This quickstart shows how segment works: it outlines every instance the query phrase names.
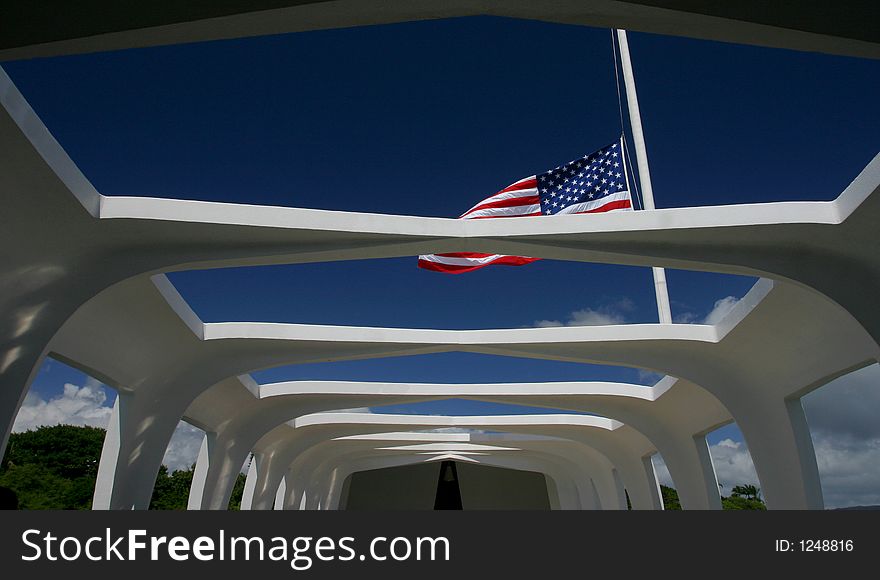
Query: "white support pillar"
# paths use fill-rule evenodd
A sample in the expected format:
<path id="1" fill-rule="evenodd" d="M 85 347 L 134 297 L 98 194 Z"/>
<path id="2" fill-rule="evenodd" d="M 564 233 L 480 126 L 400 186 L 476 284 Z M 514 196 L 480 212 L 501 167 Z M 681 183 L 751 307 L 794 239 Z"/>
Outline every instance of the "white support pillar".
<path id="1" fill-rule="evenodd" d="M 344 481 L 346 479 L 343 475 L 339 467 L 337 466 L 330 471 L 325 496 L 325 501 L 324 503 L 325 509 L 337 509 Z"/>
<path id="2" fill-rule="evenodd" d="M 249 466 L 244 487 L 240 510 L 245 511 L 252 510 L 257 479 L 257 475 L 259 464 L 261 460 L 261 456 L 255 454 Z"/>
<path id="3" fill-rule="evenodd" d="M 605 509 L 627 510 L 626 494 L 626 490 L 617 469 L 613 467 L 612 472 L 613 481 L 616 492 L 616 501 L 613 508 L 610 506 Z"/>
<path id="4" fill-rule="evenodd" d="M 173 406 L 160 408 L 152 404 L 147 404 L 131 394 L 120 392 L 114 405 L 103 446 L 93 498 L 93 509 L 98 510 L 118 509 L 122 510 L 148 509 L 159 468 L 171 437 L 182 415 L 182 411 L 176 411 Z"/>
<path id="5" fill-rule="evenodd" d="M 299 473 L 295 473 L 293 469 L 288 469 L 285 478 L 288 483 L 287 488 L 284 506 L 284 510 L 296 510 L 301 509 L 302 492 L 303 484 L 302 478 Z"/>
<path id="6" fill-rule="evenodd" d="M 597 496 L 598 500 L 591 509 L 600 510 L 615 510 L 619 509 L 619 491 L 617 487 L 616 476 L 617 478 L 616 469 L 608 465 L 596 465 L 589 470 L 590 475 L 585 480 L 586 485 L 581 494 L 582 498 L 592 500 L 593 496 Z"/>
<path id="7" fill-rule="evenodd" d="M 202 442 L 196 463 L 188 499 L 187 510 L 198 510 L 202 509 L 204 498 L 206 481 L 209 469 L 210 460 L 216 440 L 216 434 L 210 432 L 206 432 Z"/>
<path id="8" fill-rule="evenodd" d="M 547 489 L 549 502 L 551 510 L 561 510 L 558 488 L 555 479 L 547 473 L 544 474 Z"/>
<path id="9" fill-rule="evenodd" d="M 688 510 L 716 510 L 721 509 L 720 495 L 714 471 L 711 467 L 711 459 L 709 458 L 704 437 L 689 437 L 678 439 L 662 446 L 662 456 L 668 468 L 676 489 L 683 509 Z M 709 465 L 705 462 L 709 459 Z"/>
<path id="10" fill-rule="evenodd" d="M 652 509 L 657 510 L 665 510 L 664 506 L 659 482 L 657 478 L 656 472 L 653 461 L 653 455 L 647 455 L 642 458 L 642 464 L 648 484 L 649 493 Z M 634 504 L 632 509 L 636 509 Z M 632 503 L 632 495 L 631 500 Z"/>
<path id="11" fill-rule="evenodd" d="M 253 509 L 262 510 L 272 509 L 275 504 L 277 492 L 282 481 L 291 481 L 284 476 L 289 467 L 276 453 L 269 457 L 263 456 L 256 479 Z"/>
<path id="12" fill-rule="evenodd" d="M 705 487 L 705 491 L 709 504 L 709 509 L 716 510 L 722 510 L 722 505 L 720 491 L 716 473 L 712 459 L 709 450 L 708 442 L 705 434 L 695 434 L 693 438 L 699 464 L 701 468 L 702 476 L 702 481 Z"/>
<path id="13" fill-rule="evenodd" d="M 557 477 L 555 478 L 559 503 L 559 509 L 564 510 L 580 510 L 581 506 L 577 487 L 572 479 L 568 477 Z"/>
<path id="14" fill-rule="evenodd" d="M 313 478 L 309 479 L 306 485 L 306 495 L 305 510 L 315 510 L 319 509 L 320 495 L 321 495 Z"/>
<path id="15" fill-rule="evenodd" d="M 287 487 L 286 480 L 283 476 L 282 478 L 275 495 L 273 507 L 274 510 L 280 510 L 284 509 L 284 504 L 286 496 L 286 489 Z"/>
<path id="16" fill-rule="evenodd" d="M 781 401 L 767 401 L 760 404 L 752 404 L 746 409 L 731 409 L 747 443 L 760 483 L 761 490 L 768 509 L 819 510 L 824 509 L 824 504 L 814 448 L 800 398 Z"/>
<path id="17" fill-rule="evenodd" d="M 590 485 L 592 493 L 592 502 L 596 509 L 600 509 L 601 505 L 601 502 L 599 497 L 597 488 L 593 479 L 591 477 L 590 481 Z"/>
<path id="18" fill-rule="evenodd" d="M 220 510 L 227 509 L 236 480 L 248 455 L 251 450 L 241 445 L 235 445 L 230 442 L 235 440 L 234 434 L 227 432 L 212 434 L 213 443 L 208 447 L 208 455 L 207 468 L 204 475 L 201 479 L 200 507 L 191 509 Z"/>

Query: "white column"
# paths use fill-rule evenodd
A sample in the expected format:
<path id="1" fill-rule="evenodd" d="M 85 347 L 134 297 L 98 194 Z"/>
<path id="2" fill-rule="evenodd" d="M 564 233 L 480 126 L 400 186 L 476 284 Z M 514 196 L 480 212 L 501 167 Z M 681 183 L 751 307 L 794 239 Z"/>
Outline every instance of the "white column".
<path id="1" fill-rule="evenodd" d="M 769 509 L 824 510 L 824 503 L 813 444 L 800 398 L 781 401 L 767 401 L 760 404 L 753 403 L 746 409 L 731 409 L 747 443 L 759 479 L 763 497 Z"/>
<path id="2" fill-rule="evenodd" d="M 175 410 L 173 405 L 161 408 L 145 403 L 132 394 L 120 392 L 114 405 L 102 450 L 93 499 L 93 510 L 119 509 L 124 510 L 148 508 L 159 469 L 170 439 L 182 415 L 182 411 Z"/>
<path id="3" fill-rule="evenodd" d="M 207 468 L 201 480 L 200 507 L 191 509 L 220 510 L 227 510 L 235 482 L 249 453 L 250 449 L 242 445 L 236 445 L 231 442 L 235 440 L 235 434 L 227 432 L 212 434 L 213 444 L 207 449 L 208 455 Z"/>
<path id="4" fill-rule="evenodd" d="M 281 510 L 284 508 L 284 504 L 286 496 L 286 489 L 287 485 L 284 477 L 283 476 L 276 492 L 273 508 L 275 510 Z"/>
<path id="5" fill-rule="evenodd" d="M 302 498 L 302 493 L 303 483 L 301 475 L 293 470 L 292 468 L 289 468 L 285 476 L 286 481 L 288 482 L 284 506 L 284 510 L 296 510 L 300 509 L 300 505 Z"/>
<path id="6" fill-rule="evenodd" d="M 208 432 L 206 432 L 198 455 L 189 494 L 187 508 L 189 510 L 198 510 L 202 509 L 204 498 L 206 481 L 209 469 L 210 461 L 211 456 L 216 439 L 216 434 Z"/>
<path id="7" fill-rule="evenodd" d="M 652 455 L 647 455 L 642 458 L 642 463 L 648 485 L 649 494 L 651 505 L 651 509 L 658 510 L 663 510 L 664 508 L 660 486 L 652 459 Z M 630 497 L 633 504 L 633 509 L 640 509 L 635 507 L 631 493 Z"/>
<path id="8" fill-rule="evenodd" d="M 705 437 L 680 437 L 673 441 L 669 441 L 660 447 L 662 456 L 668 468 L 681 503 L 682 508 L 686 510 L 714 510 L 721 509 L 721 504 L 717 481 L 714 477 L 714 470 L 711 466 L 706 464 L 707 458 L 711 465 L 706 446 Z"/>
<path id="9" fill-rule="evenodd" d="M 577 487 L 572 479 L 568 477 L 556 477 L 557 490 L 559 503 L 559 509 L 564 510 L 581 510 L 578 491 Z"/>
<path id="10" fill-rule="evenodd" d="M 595 469 L 590 470 L 591 475 L 587 480 L 590 484 L 585 493 L 590 496 L 595 492 L 599 500 L 593 509 L 600 510 L 617 510 L 620 506 L 620 495 L 616 480 L 616 471 L 613 467 L 597 465 Z"/>
<path id="11" fill-rule="evenodd" d="M 351 480 L 350 473 L 347 473 L 343 479 L 343 484 L 340 496 L 337 501 L 333 509 L 342 510 L 347 509 L 350 490 Z"/>
<path id="12" fill-rule="evenodd" d="M 544 475 L 547 486 L 548 497 L 551 510 L 561 510 L 558 488 L 555 479 L 546 472 Z"/>
<path id="13" fill-rule="evenodd" d="M 240 509 L 243 511 L 252 510 L 257 479 L 257 474 L 259 462 L 261 461 L 261 456 L 255 454 L 249 466 L 246 478 Z"/>
<path id="14" fill-rule="evenodd" d="M 721 510 L 722 506 L 719 486 L 716 473 L 712 459 L 709 451 L 708 442 L 705 434 L 697 434 L 693 436 L 694 444 L 702 474 L 702 481 L 705 487 L 705 491 L 709 504 L 709 509 L 716 510 Z"/>
<path id="15" fill-rule="evenodd" d="M 283 481 L 290 482 L 285 476 L 289 466 L 277 453 L 269 457 L 263 456 L 256 480 L 256 487 L 254 496 L 253 509 L 264 510 L 272 509 L 275 504 L 276 497 L 279 487 Z"/>
<path id="16" fill-rule="evenodd" d="M 595 483 L 591 477 L 590 484 L 592 492 L 592 502 L 595 507 L 594 509 L 600 509 L 601 503 Z"/>
<path id="17" fill-rule="evenodd" d="M 327 486 L 325 506 L 325 509 L 338 509 L 339 501 L 345 479 L 343 472 L 339 467 L 334 467 L 331 471 Z"/>
<path id="18" fill-rule="evenodd" d="M 613 481 L 615 487 L 616 493 L 615 503 L 611 506 L 606 507 L 606 509 L 627 510 L 626 494 L 626 490 L 617 469 L 613 467 L 612 471 Z"/>
<path id="19" fill-rule="evenodd" d="M 311 478 L 307 481 L 306 488 L 306 493 L 305 510 L 315 510 L 319 509 L 320 493 L 314 480 Z"/>

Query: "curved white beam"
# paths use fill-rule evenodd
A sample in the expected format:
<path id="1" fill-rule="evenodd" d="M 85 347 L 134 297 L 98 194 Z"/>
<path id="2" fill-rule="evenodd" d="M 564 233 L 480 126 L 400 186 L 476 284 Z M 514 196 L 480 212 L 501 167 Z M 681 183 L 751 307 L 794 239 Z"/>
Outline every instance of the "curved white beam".
<path id="1" fill-rule="evenodd" d="M 592 489 L 589 484 L 590 474 L 595 479 L 605 475 L 606 489 L 610 494 L 614 492 L 611 482 L 611 465 L 607 459 L 582 445 L 568 441 L 548 441 L 539 439 L 517 441 L 517 448 L 506 452 L 489 450 L 493 461 L 505 458 L 513 462 L 516 455 L 544 457 L 548 463 L 557 465 L 560 470 L 554 473 L 567 473 L 575 486 L 577 500 L 576 504 L 562 507 L 564 509 L 579 509 L 583 504 L 591 501 Z M 307 474 L 304 487 L 313 501 L 306 505 L 311 509 L 316 507 L 315 500 L 320 499 L 322 505 L 327 506 L 332 491 L 327 480 L 332 470 L 348 462 L 350 456 L 374 457 L 384 455 L 407 455 L 409 450 L 379 450 L 369 443 L 361 442 L 331 440 L 312 447 L 296 459 L 290 469 L 294 473 L 301 472 Z M 488 460 L 483 456 L 473 456 L 478 463 Z M 557 475 L 553 478 L 558 482 L 563 479 Z M 336 477 L 337 482 L 341 482 L 343 477 Z"/>
<path id="2" fill-rule="evenodd" d="M 407 415 L 382 415 L 359 413 L 321 413 L 298 419 L 296 429 L 286 425 L 277 428 L 263 438 L 255 449 L 261 468 L 255 489 L 257 496 L 253 505 L 264 508 L 271 503 L 280 480 L 290 465 L 309 449 L 351 433 L 377 433 L 402 429 L 419 429 L 443 427 L 465 427 L 512 433 L 547 435 L 558 441 L 576 442 L 597 450 L 618 466 L 630 489 L 636 509 L 648 509 L 659 504 L 651 495 L 651 482 L 644 481 L 645 473 L 639 459 L 655 452 L 653 445 L 638 432 L 602 418 L 559 415 L 537 415 L 466 417 L 446 417 Z M 226 495 L 219 495 L 212 505 L 221 508 L 228 499 Z M 679 465 L 673 463 L 671 470 L 676 471 Z M 685 493 L 686 502 L 693 499 Z"/>
<path id="3" fill-rule="evenodd" d="M 271 390 L 276 394 L 251 406 L 255 412 L 241 404 L 236 406 L 237 420 L 223 425 L 223 440 L 235 443 L 219 446 L 217 455 L 211 459 L 212 469 L 208 487 L 219 486 L 201 501 L 202 507 L 218 509 L 227 504 L 233 475 L 252 448 L 260 454 L 273 456 L 282 445 L 306 445 L 311 442 L 347 434 L 336 431 L 343 425 L 350 425 L 356 432 L 385 431 L 401 428 L 479 427 L 536 433 L 562 429 L 577 435 L 586 428 L 599 428 L 619 433 L 616 453 L 627 453 L 642 457 L 661 450 L 680 490 L 683 504 L 690 509 L 720 508 L 714 472 L 704 464 L 697 438 L 705 448 L 704 434 L 732 419 L 716 399 L 698 387 L 681 381 L 668 380 L 653 388 L 607 383 L 568 384 L 557 392 L 553 383 L 531 385 L 531 394 L 503 396 L 503 402 L 553 407 L 557 404 L 579 411 L 605 412 L 626 417 L 633 424 L 623 429 L 620 422 L 602 417 L 563 414 L 466 417 L 391 415 L 356 413 L 321 413 L 299 417 L 290 422 L 270 431 L 279 421 L 303 409 L 302 394 L 279 396 L 276 384 Z M 361 384 L 350 390 L 346 384 L 341 392 L 375 392 L 387 397 L 407 392 L 412 398 L 435 393 L 443 385 L 415 385 Z M 501 401 L 499 396 L 480 396 L 482 386 L 459 385 L 456 394 Z M 221 399 L 199 399 L 200 407 L 209 407 L 224 417 L 228 411 L 223 408 Z M 650 490 L 631 483 L 639 505 L 652 503 Z M 643 389 L 639 395 L 666 393 L 659 401 L 649 402 L 639 397 L 623 395 L 634 389 Z M 638 481 L 641 474 L 637 471 L 627 473 L 631 481 Z M 325 385 L 326 405 L 330 409 L 332 401 Z M 272 483 L 260 493 L 270 493 L 277 483 Z M 489 384 L 488 395 L 499 391 Z M 298 384 L 292 392 L 303 393 Z"/>

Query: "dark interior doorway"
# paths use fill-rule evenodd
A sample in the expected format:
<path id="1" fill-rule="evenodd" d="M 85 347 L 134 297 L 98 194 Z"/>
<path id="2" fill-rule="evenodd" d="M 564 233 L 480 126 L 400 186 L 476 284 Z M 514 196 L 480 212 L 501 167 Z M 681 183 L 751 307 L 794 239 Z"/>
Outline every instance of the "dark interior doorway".
<path id="1" fill-rule="evenodd" d="M 435 509 L 474 510 L 550 510 L 547 478 L 541 473 L 517 470 L 468 462 L 456 461 L 447 476 L 453 480 L 444 482 L 444 462 L 434 461 L 362 471 L 351 474 L 344 485 L 340 505 L 341 509 L 358 510 L 431 510 Z M 450 506 L 445 492 L 447 487 L 457 491 L 452 497 L 454 503 Z M 455 500 L 460 501 L 460 508 Z"/>
<path id="2" fill-rule="evenodd" d="M 441 465 L 437 486 L 434 505 L 434 510 L 462 510 L 462 505 L 461 494 L 455 461 L 443 461 Z"/>

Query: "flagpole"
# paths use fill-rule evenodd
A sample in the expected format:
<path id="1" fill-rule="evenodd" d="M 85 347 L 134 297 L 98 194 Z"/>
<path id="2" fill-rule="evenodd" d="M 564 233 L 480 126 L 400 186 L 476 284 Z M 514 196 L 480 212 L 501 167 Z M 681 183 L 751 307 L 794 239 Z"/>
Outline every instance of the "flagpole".
<path id="1" fill-rule="evenodd" d="M 643 204 L 645 210 L 654 210 L 655 206 L 644 138 L 635 84 L 626 34 L 626 30 L 618 29 L 616 30 L 626 93 L 628 109 L 633 137 Z M 659 320 L 663 324 L 672 323 L 671 310 L 664 268 L 652 267 Z"/>

